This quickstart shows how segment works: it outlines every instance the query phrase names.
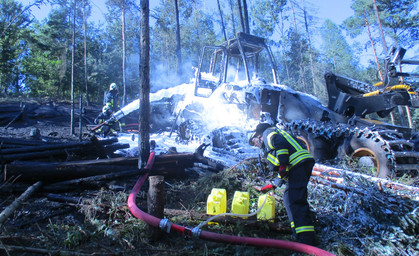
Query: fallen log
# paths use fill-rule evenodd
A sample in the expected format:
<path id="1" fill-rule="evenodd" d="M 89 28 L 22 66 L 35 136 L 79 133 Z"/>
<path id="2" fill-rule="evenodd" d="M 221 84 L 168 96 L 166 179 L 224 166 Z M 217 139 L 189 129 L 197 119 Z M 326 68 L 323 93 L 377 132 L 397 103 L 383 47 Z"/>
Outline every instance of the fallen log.
<path id="1" fill-rule="evenodd" d="M 80 178 L 130 170 L 138 170 L 138 158 L 125 158 L 121 157 L 119 158 L 92 160 L 68 162 L 40 162 L 18 161 L 6 164 L 4 168 L 4 179 L 14 176 L 20 176 L 19 181 L 26 181 L 41 180 L 50 182 L 61 181 Z M 185 176 L 184 168 L 191 168 L 196 160 L 193 154 L 187 153 L 181 154 L 157 155 L 151 173 L 167 176 Z"/>
<path id="2" fill-rule="evenodd" d="M 361 177 L 370 181 L 375 182 L 377 183 L 379 187 L 384 186 L 388 188 L 397 192 L 398 191 L 410 191 L 411 194 L 412 192 L 411 198 L 419 198 L 419 188 L 391 181 L 391 180 L 384 179 L 376 177 L 369 176 L 364 174 L 342 169 L 336 168 L 329 166 L 319 164 L 315 164 L 313 168 L 314 171 L 332 174 L 336 176 L 343 176 L 344 174 L 349 176 L 356 177 Z"/>
<path id="3" fill-rule="evenodd" d="M 42 186 L 42 182 L 38 181 L 30 187 L 10 205 L 3 210 L 0 214 L 0 227 L 4 223 L 13 212 L 24 202 L 38 189 Z"/>
<path id="4" fill-rule="evenodd" d="M 50 150 L 35 152 L 25 153 L 11 154 L 1 155 L 0 161 L 7 163 L 14 161 L 28 160 L 39 159 L 54 159 L 53 157 L 63 158 L 63 157 L 67 158 L 69 154 L 81 154 L 84 152 L 89 152 L 89 150 L 91 154 L 92 147 L 76 147 L 72 148 L 64 148 L 60 149 Z"/>
<path id="5" fill-rule="evenodd" d="M 5 129 L 8 129 L 11 124 L 12 124 L 18 119 L 22 116 L 26 108 L 26 106 L 24 105 L 19 113 L 6 125 Z"/>
<path id="6" fill-rule="evenodd" d="M 44 196 L 50 201 L 51 201 L 63 203 L 69 203 L 73 205 L 76 205 L 87 202 L 87 200 L 82 200 L 81 197 L 74 197 L 57 194 L 49 193 Z M 43 188 L 44 190 L 44 187 Z"/>
<path id="7" fill-rule="evenodd" d="M 47 220 L 54 217 L 70 213 L 71 212 L 75 211 L 75 209 L 73 208 L 68 207 L 64 207 L 64 209 L 59 209 L 61 210 L 54 211 L 44 216 L 37 217 L 33 218 L 30 220 L 14 224 L 13 227 L 17 228 L 21 228 L 25 226 L 31 225 L 38 222 L 45 220 Z"/>
<path id="8" fill-rule="evenodd" d="M 48 144 L 46 142 L 38 140 L 25 140 L 21 139 L 13 138 L 0 137 L 0 144 L 5 145 L 9 145 L 28 146 L 36 146 Z"/>
<path id="9" fill-rule="evenodd" d="M 108 158 L 110 158 L 110 156 L 106 154 L 106 152 L 103 146 L 97 138 L 98 137 L 94 136 L 91 139 L 91 141 L 96 148 L 98 152 L 99 158 L 103 159 Z"/>
<path id="10" fill-rule="evenodd" d="M 332 176 L 326 175 L 324 175 L 324 173 L 317 171 L 313 170 L 312 172 L 312 176 L 317 176 L 322 178 L 326 180 L 330 180 L 336 183 L 340 183 L 339 184 L 343 183 L 344 179 L 345 178 Z"/>
<path id="11" fill-rule="evenodd" d="M 97 149 L 92 142 L 88 141 L 83 142 L 70 143 L 55 145 L 47 145 L 36 147 L 30 147 L 10 149 L 5 149 L 6 153 L 3 154 L 3 151 L 0 151 L 0 159 L 2 162 L 9 163 L 13 161 L 31 160 L 35 159 L 39 160 L 45 158 L 50 159 L 54 157 L 66 160 L 70 155 L 78 155 L 86 157 L 96 158 L 98 154 Z M 105 152 L 109 152 L 111 153 L 118 149 L 122 149 L 130 146 L 127 144 L 121 144 L 117 143 L 104 146 Z M 14 152 L 20 152 L 18 153 L 12 153 Z"/>
<path id="12" fill-rule="evenodd" d="M 362 190 L 336 183 L 321 179 L 315 177 L 311 177 L 310 180 L 310 181 L 315 183 L 325 185 L 334 188 L 342 190 L 346 192 L 351 192 L 356 193 L 362 195 L 366 195 L 367 191 L 362 191 Z"/>
<path id="13" fill-rule="evenodd" d="M 52 191 L 56 192 L 61 191 L 67 191 L 71 190 L 78 189 L 81 187 L 88 186 L 93 182 L 95 182 L 114 179 L 136 175 L 137 175 L 141 172 L 137 169 L 133 170 L 128 170 L 119 172 L 109 173 L 109 174 L 93 176 L 84 178 L 74 179 L 50 184 L 43 186 L 42 190 L 45 191 Z"/>
<path id="14" fill-rule="evenodd" d="M 0 151 L 2 155 L 8 155 L 18 154 L 39 152 L 51 150 L 56 149 L 68 149 L 92 145 L 92 143 L 88 141 L 84 141 L 82 142 L 72 142 L 59 144 L 45 145 L 41 145 L 36 147 L 30 146 L 28 146 L 17 148 L 4 149 Z"/>

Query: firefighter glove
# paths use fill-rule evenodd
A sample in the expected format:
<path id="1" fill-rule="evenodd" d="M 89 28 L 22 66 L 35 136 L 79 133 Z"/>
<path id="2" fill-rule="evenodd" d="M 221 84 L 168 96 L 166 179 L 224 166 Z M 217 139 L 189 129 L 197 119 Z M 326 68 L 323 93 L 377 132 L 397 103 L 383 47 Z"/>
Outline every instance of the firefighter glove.
<path id="1" fill-rule="evenodd" d="M 286 165 L 280 165 L 279 168 L 279 175 L 282 179 L 286 178 L 288 174 L 287 171 Z"/>
<path id="2" fill-rule="evenodd" d="M 277 188 L 281 187 L 285 182 L 284 180 L 279 178 L 276 178 L 272 180 L 271 179 L 270 183 L 261 188 L 261 192 L 265 193 L 271 190 L 275 190 Z"/>
<path id="3" fill-rule="evenodd" d="M 271 190 L 274 190 L 275 189 L 273 185 L 271 184 L 267 184 L 269 185 L 265 185 L 265 186 L 261 188 L 261 192 L 265 193 Z"/>
<path id="4" fill-rule="evenodd" d="M 282 186 L 285 182 L 284 180 L 279 178 L 276 178 L 271 181 L 272 185 L 274 188 L 278 188 Z"/>

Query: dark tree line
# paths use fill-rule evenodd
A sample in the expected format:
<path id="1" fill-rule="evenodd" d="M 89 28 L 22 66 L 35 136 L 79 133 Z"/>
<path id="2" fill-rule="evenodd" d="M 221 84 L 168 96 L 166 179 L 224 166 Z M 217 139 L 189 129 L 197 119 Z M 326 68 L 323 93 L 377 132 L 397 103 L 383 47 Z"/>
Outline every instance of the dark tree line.
<path id="1" fill-rule="evenodd" d="M 262 0 L 258 1 L 230 0 L 204 1 L 162 0 L 150 10 L 150 76 L 151 92 L 190 81 L 198 62 L 202 46 L 210 44 L 218 44 L 242 31 L 267 38 L 272 48 L 279 70 L 281 83 L 305 92 L 315 94 L 322 99 L 326 99 L 323 74 L 328 70 L 368 82 L 377 82 L 378 71 L 385 55 L 385 45 L 397 44 L 406 47 L 414 46 L 419 40 L 417 5 L 415 0 L 389 1 L 354 0 L 351 5 L 355 15 L 349 17 L 340 27 L 329 20 L 321 23 L 314 6 L 303 0 Z M 103 23 L 92 23 L 92 5 L 90 0 L 37 0 L 30 6 L 24 6 L 15 0 L 0 0 L 1 15 L 0 20 L 0 95 L 11 95 L 46 96 L 71 99 L 71 84 L 74 85 L 75 99 L 84 94 L 84 100 L 101 103 L 104 94 L 110 83 L 115 82 L 120 86 L 124 104 L 138 97 L 138 87 L 141 76 L 139 69 L 140 50 L 140 1 L 128 0 L 106 0 L 108 10 Z M 36 20 L 31 14 L 31 8 L 41 7 L 47 2 L 53 6 L 46 20 Z M 366 66 L 360 64 L 360 53 L 372 48 L 376 49 L 377 59 Z M 355 44 L 350 44 L 346 39 L 346 35 L 358 38 Z"/>

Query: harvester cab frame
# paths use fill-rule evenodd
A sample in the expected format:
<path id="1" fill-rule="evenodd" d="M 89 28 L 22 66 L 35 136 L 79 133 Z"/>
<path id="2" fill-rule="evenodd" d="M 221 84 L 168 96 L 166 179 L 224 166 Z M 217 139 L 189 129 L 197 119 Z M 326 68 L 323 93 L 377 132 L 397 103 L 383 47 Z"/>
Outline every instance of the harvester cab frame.
<path id="1" fill-rule="evenodd" d="M 226 41 L 219 46 L 205 46 L 202 51 L 194 86 L 195 86 L 194 95 L 202 97 L 209 97 L 221 84 L 226 83 L 242 81 L 247 81 L 247 85 L 251 85 L 253 79 L 260 77 L 271 79 L 272 83 L 278 84 L 278 77 L 276 69 L 276 65 L 270 49 L 266 43 L 266 39 L 240 32 L 234 38 Z"/>

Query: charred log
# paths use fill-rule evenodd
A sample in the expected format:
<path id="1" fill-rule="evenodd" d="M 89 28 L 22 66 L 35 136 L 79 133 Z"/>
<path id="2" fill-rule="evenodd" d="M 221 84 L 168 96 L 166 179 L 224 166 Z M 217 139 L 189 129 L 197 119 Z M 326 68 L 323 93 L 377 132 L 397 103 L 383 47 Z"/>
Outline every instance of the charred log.
<path id="1" fill-rule="evenodd" d="M 2 225 L 15 210 L 24 202 L 37 190 L 42 186 L 42 182 L 39 181 L 37 182 L 31 186 L 20 196 L 10 205 L 0 213 L 0 225 Z"/>
<path id="2" fill-rule="evenodd" d="M 7 163 L 14 161 L 38 159 L 52 159 L 56 161 L 60 159 L 67 160 L 69 156 L 77 155 L 81 158 L 94 158 L 103 154 L 102 150 L 109 154 L 118 149 L 122 149 L 130 146 L 126 144 L 113 143 L 118 141 L 116 137 L 113 139 L 99 141 L 98 144 L 102 147 L 98 150 L 97 144 L 92 141 L 73 142 L 61 143 L 50 143 L 46 144 L 28 143 L 29 146 L 18 147 L 12 148 L 0 149 L 1 155 L 0 161 Z M 22 140 L 17 143 L 23 145 L 27 142 Z"/>
<path id="3" fill-rule="evenodd" d="M 103 159 L 68 162 L 42 162 L 16 161 L 5 165 L 4 178 L 6 179 L 19 176 L 19 181 L 26 181 L 41 180 L 51 182 L 61 181 L 87 177 L 131 170 L 137 170 L 138 158 L 122 158 Z M 155 162 L 151 171 L 152 175 L 158 175 L 183 177 L 185 174 L 185 168 L 193 167 L 194 163 L 198 161 L 193 154 L 189 153 L 182 154 L 160 155 L 156 156 Z"/>

